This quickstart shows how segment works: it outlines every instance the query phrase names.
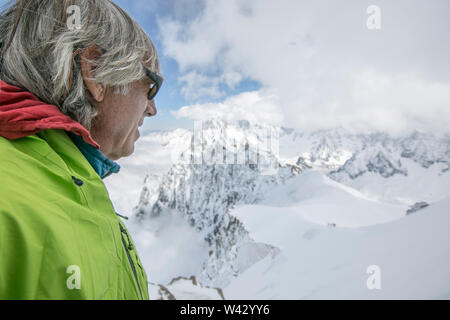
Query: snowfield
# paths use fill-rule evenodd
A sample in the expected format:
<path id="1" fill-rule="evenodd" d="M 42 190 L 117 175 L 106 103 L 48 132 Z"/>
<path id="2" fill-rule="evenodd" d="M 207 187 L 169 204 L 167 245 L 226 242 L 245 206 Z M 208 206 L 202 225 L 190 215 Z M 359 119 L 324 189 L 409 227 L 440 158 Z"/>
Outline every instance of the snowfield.
<path id="1" fill-rule="evenodd" d="M 253 266 L 235 279 L 228 287 L 224 288 L 224 294 L 227 299 L 431 299 L 450 298 L 450 198 L 438 202 L 408 216 L 399 208 L 391 207 L 392 216 L 388 217 L 387 211 L 366 211 L 363 202 L 358 201 L 349 205 L 346 212 L 343 208 L 336 213 L 334 204 L 324 197 L 315 199 L 317 205 L 313 206 L 300 202 L 295 206 L 271 206 L 267 205 L 245 206 L 237 208 L 233 212 L 244 224 L 256 241 L 260 241 L 274 245 L 281 249 L 281 254 L 275 258 L 267 257 Z M 381 289 L 368 289 L 367 283 L 371 275 L 366 272 L 371 265 L 379 266 Z M 376 220 L 377 224 L 355 228 L 355 223 L 350 227 L 339 226 L 339 222 L 358 221 L 363 225 L 369 225 Z M 326 226 L 327 221 L 337 221 L 337 227 Z M 383 217 L 393 221 L 382 223 Z M 319 212 L 320 218 L 314 217 Z M 320 205 L 322 199 L 326 202 Z"/>
<path id="2" fill-rule="evenodd" d="M 408 206 L 404 205 L 384 203 L 370 198 L 358 191 L 354 189 L 341 184 L 331 179 L 322 173 L 314 170 L 310 170 L 303 173 L 290 180 L 284 185 L 274 188 L 266 199 L 260 203 L 269 205 L 268 206 L 280 208 L 283 212 L 294 212 L 305 220 L 325 226 L 332 224 L 341 227 L 358 227 L 376 224 L 398 219 L 404 216 Z M 253 206 L 249 206 L 250 211 L 254 210 L 260 211 Z M 239 218 L 241 217 L 236 213 L 241 211 L 236 210 L 232 213 Z"/>

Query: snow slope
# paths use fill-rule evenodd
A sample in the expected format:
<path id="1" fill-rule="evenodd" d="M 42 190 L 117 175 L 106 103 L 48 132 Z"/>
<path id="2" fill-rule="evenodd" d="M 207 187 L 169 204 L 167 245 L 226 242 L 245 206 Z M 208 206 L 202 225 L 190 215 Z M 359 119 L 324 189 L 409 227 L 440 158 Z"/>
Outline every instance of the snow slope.
<path id="1" fill-rule="evenodd" d="M 274 245 L 281 249 L 281 254 L 274 258 L 267 257 L 253 266 L 235 279 L 224 290 L 224 294 L 227 299 L 411 299 L 450 298 L 450 231 L 450 197 L 401 219 L 381 224 L 358 228 L 330 227 L 306 220 L 302 211 L 308 211 L 308 206 L 292 207 L 276 207 L 267 205 L 245 206 L 236 209 L 232 213 L 241 220 L 256 240 Z M 379 266 L 380 274 L 380 289 L 368 289 L 367 282 L 371 275 L 366 272 L 371 265 Z"/>
<path id="2" fill-rule="evenodd" d="M 356 190 L 334 181 L 322 173 L 314 170 L 309 170 L 293 178 L 284 184 L 273 189 L 268 197 L 259 204 L 273 207 L 279 207 L 283 210 L 294 212 L 306 220 L 315 223 L 323 225 L 335 224 L 340 227 L 358 227 L 382 223 L 400 218 L 404 216 L 408 206 L 404 205 L 384 203 L 380 201 L 371 199 Z M 258 210 L 255 208 L 250 206 L 250 210 Z"/>

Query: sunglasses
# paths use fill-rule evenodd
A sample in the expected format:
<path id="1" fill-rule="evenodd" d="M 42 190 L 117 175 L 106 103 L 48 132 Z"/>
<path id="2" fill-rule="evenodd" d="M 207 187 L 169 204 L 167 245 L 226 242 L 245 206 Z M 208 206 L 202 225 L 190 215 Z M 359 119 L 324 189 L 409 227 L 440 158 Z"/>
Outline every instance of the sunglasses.
<path id="1" fill-rule="evenodd" d="M 150 88 L 147 95 L 148 100 L 153 100 L 156 95 L 158 92 L 162 84 L 164 79 L 159 75 L 151 71 L 144 67 L 145 72 L 147 77 L 151 79 L 153 82 L 150 86 Z"/>

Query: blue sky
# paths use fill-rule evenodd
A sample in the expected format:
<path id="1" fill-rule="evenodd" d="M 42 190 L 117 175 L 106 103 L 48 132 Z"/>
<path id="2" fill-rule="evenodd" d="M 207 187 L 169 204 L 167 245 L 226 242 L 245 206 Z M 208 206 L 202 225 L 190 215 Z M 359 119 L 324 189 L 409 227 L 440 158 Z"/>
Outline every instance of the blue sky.
<path id="1" fill-rule="evenodd" d="M 396 134 L 414 130 L 450 132 L 450 18 L 450 0 L 347 0 L 343 1 L 327 0 L 304 1 L 284 0 L 113 0 L 138 22 L 149 35 L 158 50 L 165 78 L 163 87 L 156 99 L 158 115 L 145 121 L 145 129 L 171 129 L 177 127 L 192 127 L 192 120 L 203 120 L 213 117 L 232 121 L 242 118 L 290 127 L 303 131 L 341 127 L 355 131 L 382 131 Z M 366 11 L 373 4 L 378 8 L 379 28 L 369 28 L 368 23 L 375 13 Z"/>

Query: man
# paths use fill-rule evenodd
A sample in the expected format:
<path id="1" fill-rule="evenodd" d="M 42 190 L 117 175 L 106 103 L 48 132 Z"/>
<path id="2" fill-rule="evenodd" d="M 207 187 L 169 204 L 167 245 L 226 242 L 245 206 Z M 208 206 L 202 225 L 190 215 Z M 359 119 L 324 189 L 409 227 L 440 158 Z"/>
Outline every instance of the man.
<path id="1" fill-rule="evenodd" d="M 113 207 L 102 179 L 119 171 L 119 165 L 113 161 L 132 154 L 144 117 L 156 115 L 154 98 L 162 83 L 157 53 L 151 41 L 142 29 L 120 8 L 109 0 L 26 0 L 17 2 L 0 14 L 0 299 L 148 299 L 147 278 L 129 234 Z M 69 19 L 79 19 L 79 24 L 74 26 L 69 23 Z"/>

